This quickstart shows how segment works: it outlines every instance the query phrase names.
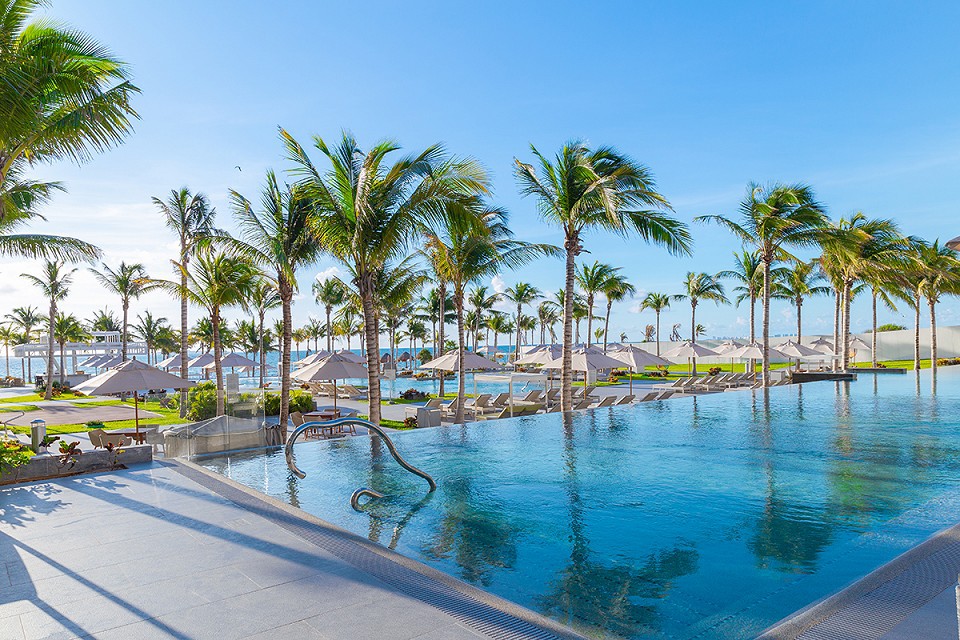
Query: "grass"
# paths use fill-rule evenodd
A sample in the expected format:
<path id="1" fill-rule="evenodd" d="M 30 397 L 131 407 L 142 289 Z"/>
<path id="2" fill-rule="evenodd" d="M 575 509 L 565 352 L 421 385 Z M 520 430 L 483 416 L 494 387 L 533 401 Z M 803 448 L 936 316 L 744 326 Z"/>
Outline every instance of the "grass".
<path id="1" fill-rule="evenodd" d="M 33 393 L 24 395 L 11 397 L 0 399 L 0 404 L 17 404 L 44 401 L 43 393 Z M 76 395 L 70 392 L 65 392 L 58 396 L 54 397 L 53 400 L 71 400 L 89 397 L 84 395 Z"/>
<path id="2" fill-rule="evenodd" d="M 888 368 L 904 368 L 908 370 L 913 370 L 914 362 L 911 358 L 910 360 L 893 360 L 879 361 Z M 863 362 L 851 363 L 851 366 L 858 368 L 868 368 L 872 366 L 871 362 Z M 921 369 L 929 369 L 931 366 L 931 359 L 923 359 L 920 361 Z"/>
<path id="3" fill-rule="evenodd" d="M 161 407 L 159 402 L 137 402 L 141 410 L 156 413 L 160 416 L 142 416 L 140 420 L 141 425 L 148 424 L 164 426 L 165 425 L 181 424 L 185 421 L 179 417 L 179 411 L 175 409 L 168 409 Z M 85 432 L 98 427 L 91 427 L 84 423 L 72 424 L 46 425 L 47 432 L 52 435 L 59 435 L 71 433 Z M 133 408 L 133 400 L 106 400 L 81 403 L 70 403 L 75 406 L 82 407 L 128 406 Z M 135 419 L 104 421 L 103 425 L 105 429 L 123 429 L 134 428 L 136 424 Z M 29 426 L 11 426 L 12 431 L 19 433 L 29 433 Z M 38 406 L 32 406 L 31 410 L 38 410 Z M 91 420 L 95 414 L 91 411 Z M 22 408 L 18 410 L 26 410 Z"/>
<path id="4" fill-rule="evenodd" d="M 388 419 L 381 419 L 380 426 L 397 430 L 412 430 L 412 428 L 404 425 L 403 421 L 392 420 Z M 365 420 L 369 420 L 369 416 L 364 414 L 356 416 L 359 418 Z"/>
<path id="5" fill-rule="evenodd" d="M 440 396 L 436 394 L 428 394 L 424 399 L 415 399 L 407 400 L 402 398 L 398 398 L 391 400 L 384 400 L 380 402 L 383 404 L 390 404 L 399 405 L 420 403 L 425 402 L 430 399 L 434 399 Z M 453 399 L 458 395 L 454 392 L 449 393 L 445 393 L 442 399 L 449 400 Z M 466 393 L 463 395 L 468 398 L 473 398 L 476 394 Z"/>

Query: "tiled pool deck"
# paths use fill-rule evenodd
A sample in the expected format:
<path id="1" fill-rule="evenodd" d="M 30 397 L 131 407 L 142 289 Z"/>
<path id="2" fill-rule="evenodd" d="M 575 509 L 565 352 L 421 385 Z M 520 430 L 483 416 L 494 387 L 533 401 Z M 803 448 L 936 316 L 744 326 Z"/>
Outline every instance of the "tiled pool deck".
<path id="1" fill-rule="evenodd" d="M 521 608 L 487 594 L 288 507 L 260 497 L 191 466 L 167 462 L 114 472 L 0 489 L 0 640 L 44 638 L 307 638 L 453 640 L 487 638 L 580 638 L 576 634 Z"/>

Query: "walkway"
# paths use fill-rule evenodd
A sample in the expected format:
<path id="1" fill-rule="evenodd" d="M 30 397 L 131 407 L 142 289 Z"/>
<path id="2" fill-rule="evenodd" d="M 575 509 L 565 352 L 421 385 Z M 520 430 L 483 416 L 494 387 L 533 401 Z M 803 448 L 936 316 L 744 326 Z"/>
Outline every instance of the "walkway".
<path id="1" fill-rule="evenodd" d="M 0 490 L 0 638 L 21 640 L 39 638 L 297 638 L 459 640 L 534 638 L 542 640 L 580 637 L 526 610 L 479 591 L 424 566 L 192 466 L 166 462 L 110 474 L 91 475 Z"/>

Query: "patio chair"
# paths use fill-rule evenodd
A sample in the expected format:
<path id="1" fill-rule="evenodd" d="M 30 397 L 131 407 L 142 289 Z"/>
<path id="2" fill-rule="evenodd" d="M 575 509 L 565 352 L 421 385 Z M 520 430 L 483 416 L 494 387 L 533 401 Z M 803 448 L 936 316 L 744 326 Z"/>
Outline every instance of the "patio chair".
<path id="1" fill-rule="evenodd" d="M 533 390 L 529 392 L 528 391 L 527 395 L 522 398 L 521 397 L 521 401 L 526 402 L 537 402 L 540 398 L 543 392 L 540 390 Z"/>
<path id="2" fill-rule="evenodd" d="M 95 449 L 104 447 L 103 440 L 105 433 L 103 429 L 93 429 L 87 432 L 88 437 L 91 443 Z"/>
<path id="3" fill-rule="evenodd" d="M 656 399 L 660 400 L 664 400 L 668 399 L 674 395 L 676 395 L 676 392 L 672 391 L 667 391 L 663 393 Z"/>
<path id="4" fill-rule="evenodd" d="M 551 389 L 547 394 L 547 399 L 548 403 L 552 405 L 559 402 L 560 400 L 561 389 Z"/>
<path id="5" fill-rule="evenodd" d="M 444 406 L 441 406 L 441 418 L 452 419 L 456 416 L 457 409 L 463 400 L 460 396 L 456 396 L 451 402 Z"/>
<path id="6" fill-rule="evenodd" d="M 499 408 L 507 405 L 509 401 L 510 397 L 509 393 L 504 392 L 497 395 L 495 399 L 490 403 L 490 406 Z"/>
<path id="7" fill-rule="evenodd" d="M 576 411 L 579 410 L 584 410 L 590 407 L 591 403 L 590 399 L 584 399 L 586 400 L 581 400 L 573 406 L 572 410 Z"/>
<path id="8" fill-rule="evenodd" d="M 339 389 L 337 393 L 337 398 L 348 399 L 362 399 L 367 397 L 366 393 L 349 384 L 344 384 Z"/>
<path id="9" fill-rule="evenodd" d="M 546 410 L 546 413 L 556 413 L 561 411 L 561 406 L 559 403 L 555 404 L 550 408 Z"/>
<path id="10" fill-rule="evenodd" d="M 132 443 L 132 438 L 118 434 L 113 434 L 106 432 L 102 432 L 101 440 L 101 446 L 105 448 L 111 446 L 115 448 L 118 447 L 130 446 Z"/>
<path id="11" fill-rule="evenodd" d="M 424 408 L 433 409 L 438 409 L 442 407 L 442 399 L 438 398 L 431 398 L 424 404 Z"/>
<path id="12" fill-rule="evenodd" d="M 294 427 L 299 427 L 305 423 L 305 418 L 301 412 L 294 412 L 290 414 L 291 421 Z"/>
<path id="13" fill-rule="evenodd" d="M 491 408 L 489 402 L 491 398 L 491 394 L 481 394 L 476 397 L 472 403 L 464 406 L 465 412 L 472 412 L 475 416 L 482 412 L 485 409 Z"/>
<path id="14" fill-rule="evenodd" d="M 511 417 L 509 407 L 498 410 L 500 411 L 486 415 L 476 416 L 479 421 L 495 420 Z"/>

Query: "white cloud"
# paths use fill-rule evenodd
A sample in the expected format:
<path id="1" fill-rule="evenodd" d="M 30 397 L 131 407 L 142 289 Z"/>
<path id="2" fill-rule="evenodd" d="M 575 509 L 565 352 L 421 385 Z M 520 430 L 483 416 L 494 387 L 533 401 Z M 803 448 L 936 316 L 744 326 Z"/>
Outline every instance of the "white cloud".
<path id="1" fill-rule="evenodd" d="M 343 279 L 344 273 L 338 266 L 332 266 L 317 273 L 315 278 L 317 282 L 324 282 L 333 278 Z"/>
<path id="2" fill-rule="evenodd" d="M 507 289 L 507 285 L 504 279 L 498 274 L 493 276 L 491 280 L 491 285 L 495 292 L 502 294 Z"/>

